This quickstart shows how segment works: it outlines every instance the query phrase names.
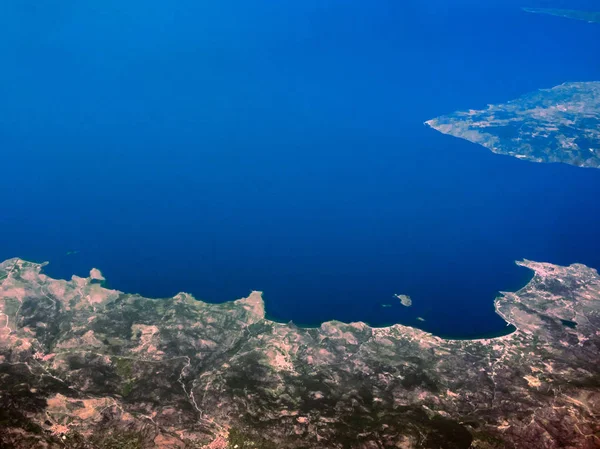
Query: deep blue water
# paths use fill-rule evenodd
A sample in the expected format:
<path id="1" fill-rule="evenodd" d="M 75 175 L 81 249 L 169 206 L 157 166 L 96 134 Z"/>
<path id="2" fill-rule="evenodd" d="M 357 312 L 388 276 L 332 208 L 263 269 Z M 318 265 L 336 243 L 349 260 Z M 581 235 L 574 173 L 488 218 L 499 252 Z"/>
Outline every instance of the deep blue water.
<path id="1" fill-rule="evenodd" d="M 92 2 L 24 0 L 0 4 L 0 157 L 0 258 L 19 257 L 51 261 L 45 272 L 60 277 L 86 273 L 93 266 L 101 268 L 112 287 L 159 298 L 187 290 L 203 300 L 226 301 L 246 295 L 251 289 L 264 290 L 269 316 L 311 326 L 327 319 L 362 320 L 378 326 L 401 321 L 442 335 L 467 336 L 500 332 L 506 324 L 493 313 L 493 299 L 499 290 L 513 290 L 525 284 L 531 275 L 512 261 L 523 258 L 566 264 L 579 261 L 600 269 L 599 219 L 600 171 L 529 163 L 502 156 L 426 128 L 422 121 L 459 109 L 477 108 L 567 81 L 600 80 L 600 25 L 521 12 L 519 6 L 594 8 L 593 2 L 517 2 L 435 1 L 377 2 L 308 0 L 291 2 L 225 0 L 217 2 L 146 0 Z M 393 297 L 394 292 L 412 295 L 413 307 L 404 309 Z"/>

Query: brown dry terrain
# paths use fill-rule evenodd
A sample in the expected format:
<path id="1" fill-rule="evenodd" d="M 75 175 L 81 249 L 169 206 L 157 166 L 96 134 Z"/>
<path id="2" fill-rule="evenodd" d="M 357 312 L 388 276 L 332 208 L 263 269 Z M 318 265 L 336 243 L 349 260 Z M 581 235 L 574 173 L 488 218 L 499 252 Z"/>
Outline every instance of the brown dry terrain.
<path id="1" fill-rule="evenodd" d="M 0 448 L 376 448 L 600 448 L 600 278 L 595 270 L 577 264 L 565 267 L 527 261 L 519 263 L 535 271 L 533 281 L 517 292 L 504 294 L 495 301 L 497 313 L 518 329 L 508 336 L 477 340 L 446 340 L 407 326 L 372 328 L 362 323 L 329 322 L 312 330 L 266 320 L 260 291 L 233 302 L 215 305 L 201 302 L 184 293 L 168 299 L 150 299 L 103 288 L 97 269 L 87 278 L 75 277 L 70 281 L 52 279 L 42 273 L 43 265 L 12 258 L 0 265 Z"/>

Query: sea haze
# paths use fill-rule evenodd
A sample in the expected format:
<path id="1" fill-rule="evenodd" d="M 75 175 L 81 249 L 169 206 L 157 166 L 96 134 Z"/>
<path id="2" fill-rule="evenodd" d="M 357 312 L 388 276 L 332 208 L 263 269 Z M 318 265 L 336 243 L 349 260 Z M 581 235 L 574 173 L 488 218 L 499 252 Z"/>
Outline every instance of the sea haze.
<path id="1" fill-rule="evenodd" d="M 0 259 L 17 256 L 51 263 L 45 271 L 60 278 L 101 268 L 112 288 L 163 298 L 185 290 L 206 301 L 226 301 L 247 295 L 253 289 L 264 291 L 268 315 L 278 320 L 314 326 L 325 320 L 366 321 L 376 326 L 404 322 L 445 336 L 464 337 L 501 333 L 506 324 L 494 314 L 493 300 L 499 290 L 514 290 L 525 284 L 532 275 L 512 262 L 524 258 L 563 264 L 581 262 L 600 269 L 598 236 L 600 171 L 553 164 L 535 164 L 493 154 L 483 148 L 438 133 L 422 125 L 425 120 L 460 109 L 479 108 L 562 82 L 600 80 L 600 26 L 521 12 L 520 6 L 561 8 L 562 4 L 506 2 L 387 1 L 377 2 L 307 0 L 302 2 L 242 1 L 160 1 L 44 2 L 27 0 L 0 5 L 0 49 L 4 55 L 0 77 L 0 130 L 2 207 L 0 211 Z M 403 308 L 395 294 L 410 294 L 414 305 Z M 570 2 L 569 7 L 593 8 L 592 4 Z"/>

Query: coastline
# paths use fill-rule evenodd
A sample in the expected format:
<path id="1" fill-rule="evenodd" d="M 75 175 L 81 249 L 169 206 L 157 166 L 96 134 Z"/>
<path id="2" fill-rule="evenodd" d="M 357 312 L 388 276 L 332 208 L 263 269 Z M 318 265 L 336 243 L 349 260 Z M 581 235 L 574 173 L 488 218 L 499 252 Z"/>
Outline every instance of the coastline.
<path id="1" fill-rule="evenodd" d="M 527 264 L 536 263 L 525 259 L 521 261 L 515 261 L 515 265 L 527 268 L 532 274 L 528 281 L 520 288 L 512 292 L 501 292 L 493 301 L 495 313 L 506 323 L 506 327 L 500 332 L 493 332 L 471 337 L 464 337 L 448 335 L 441 335 L 421 329 L 413 325 L 398 323 L 390 323 L 389 325 L 375 326 L 363 320 L 347 322 L 334 319 L 324 321 L 317 325 L 309 325 L 297 323 L 292 320 L 285 322 L 270 316 L 268 312 L 267 302 L 264 298 L 264 291 L 251 290 L 248 296 L 223 302 L 211 302 L 197 298 L 192 294 L 185 292 L 180 292 L 170 297 L 143 298 L 158 301 L 172 299 L 178 297 L 186 297 L 198 303 L 209 305 L 220 305 L 225 306 L 237 304 L 245 304 L 251 297 L 254 301 L 259 300 L 260 304 L 256 304 L 261 315 L 260 320 L 277 325 L 290 325 L 302 329 L 320 329 L 338 324 L 352 326 L 359 326 L 369 328 L 375 331 L 403 330 L 413 333 L 421 333 L 426 336 L 447 341 L 477 341 L 498 340 L 509 337 L 517 331 L 518 327 L 504 316 L 499 307 L 502 300 L 507 298 L 505 293 L 517 294 L 528 287 L 536 276 L 536 270 Z M 45 274 L 43 268 L 49 265 L 48 261 L 41 262 L 29 261 L 15 256 L 15 258 L 7 259 L 4 263 L 11 261 L 21 261 L 30 263 L 39 267 L 40 273 L 48 277 L 49 279 L 70 282 L 66 279 L 57 279 Z M 103 273 L 95 267 L 90 270 L 90 279 L 94 279 L 95 273 Z M 116 290 L 119 294 L 143 296 L 138 293 L 132 293 Z M 102 287 L 107 288 L 109 280 L 102 280 Z M 71 280 L 80 276 L 73 275 Z"/>

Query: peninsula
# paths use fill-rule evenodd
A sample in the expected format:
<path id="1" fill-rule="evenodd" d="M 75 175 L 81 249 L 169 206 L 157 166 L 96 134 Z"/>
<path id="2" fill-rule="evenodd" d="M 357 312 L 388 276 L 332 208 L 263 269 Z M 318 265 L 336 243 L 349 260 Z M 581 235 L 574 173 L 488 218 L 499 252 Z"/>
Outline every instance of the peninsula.
<path id="1" fill-rule="evenodd" d="M 600 23 L 600 12 L 591 11 L 575 10 L 556 9 L 542 8 L 522 8 L 524 11 L 532 13 L 550 15 L 584 21 L 591 23 Z"/>
<path id="2" fill-rule="evenodd" d="M 425 122 L 429 126 L 441 132 L 479 144 L 498 154 L 503 154 L 530 161 L 547 163 L 560 162 L 581 167 L 600 168 L 600 82 L 573 82 L 534 92 L 504 104 L 490 105 L 485 109 L 462 111 L 439 117 Z"/>

